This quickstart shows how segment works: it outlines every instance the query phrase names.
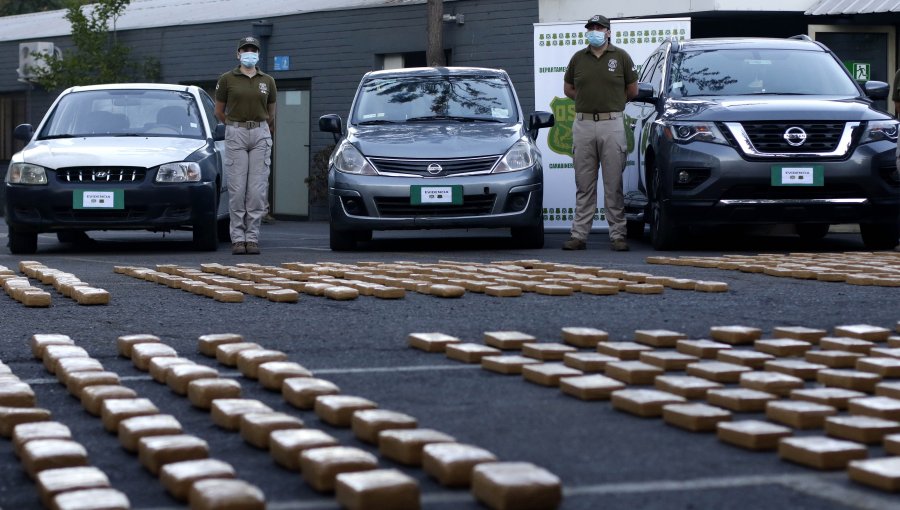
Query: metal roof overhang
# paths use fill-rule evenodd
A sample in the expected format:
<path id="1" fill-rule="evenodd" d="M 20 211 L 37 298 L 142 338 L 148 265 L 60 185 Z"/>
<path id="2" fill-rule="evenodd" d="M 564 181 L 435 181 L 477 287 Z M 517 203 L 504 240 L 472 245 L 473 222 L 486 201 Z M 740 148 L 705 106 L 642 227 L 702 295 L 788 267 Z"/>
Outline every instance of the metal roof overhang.
<path id="1" fill-rule="evenodd" d="M 819 0 L 803 14 L 810 15 L 843 15 L 900 12 L 900 0 Z"/>

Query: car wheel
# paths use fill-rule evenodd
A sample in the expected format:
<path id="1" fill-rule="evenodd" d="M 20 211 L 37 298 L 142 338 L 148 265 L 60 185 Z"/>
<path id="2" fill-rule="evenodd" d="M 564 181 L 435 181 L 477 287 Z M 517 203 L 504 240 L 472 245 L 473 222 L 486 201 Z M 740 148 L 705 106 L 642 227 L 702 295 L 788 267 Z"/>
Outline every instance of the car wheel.
<path id="1" fill-rule="evenodd" d="M 544 224 L 541 217 L 535 225 L 527 227 L 512 227 L 511 232 L 514 243 L 521 248 L 532 249 L 540 249 L 544 247 Z"/>
<path id="2" fill-rule="evenodd" d="M 900 224 L 896 223 L 892 224 L 860 224 L 860 234 L 867 249 L 876 250 L 887 250 L 891 249 L 898 244 L 898 239 L 900 239 Z"/>
<path id="3" fill-rule="evenodd" d="M 801 240 L 806 241 L 815 241 L 824 238 L 828 233 L 830 225 L 828 224 L 796 224 L 796 231 Z"/>
<path id="4" fill-rule="evenodd" d="M 12 254 L 34 254 L 37 249 L 37 232 L 25 232 L 17 231 L 11 227 L 9 229 L 9 249 Z"/>
<path id="5" fill-rule="evenodd" d="M 651 241 L 655 250 L 667 250 L 672 249 L 677 245 L 680 229 L 676 228 L 670 218 L 662 212 L 661 187 L 661 181 L 658 169 L 654 169 L 652 177 L 652 193 L 650 199 L 650 206 L 651 214 L 650 229 Z"/>
<path id="6" fill-rule="evenodd" d="M 356 234 L 352 231 L 336 229 L 333 225 L 330 225 L 329 230 L 330 235 L 329 238 L 331 251 L 346 251 L 354 249 L 356 247 L 357 239 Z"/>
<path id="7" fill-rule="evenodd" d="M 91 242 L 93 240 L 84 231 L 76 230 L 67 230 L 58 232 L 56 234 L 58 241 L 62 243 L 83 244 Z"/>
<path id="8" fill-rule="evenodd" d="M 216 217 L 213 215 L 211 219 L 201 220 L 193 224 L 193 244 L 195 249 L 201 251 L 216 251 L 218 248 L 218 227 Z"/>
<path id="9" fill-rule="evenodd" d="M 631 221 L 627 221 L 626 226 L 626 237 L 632 239 L 641 239 L 643 236 L 645 228 L 645 221 L 640 221 L 633 220 Z"/>

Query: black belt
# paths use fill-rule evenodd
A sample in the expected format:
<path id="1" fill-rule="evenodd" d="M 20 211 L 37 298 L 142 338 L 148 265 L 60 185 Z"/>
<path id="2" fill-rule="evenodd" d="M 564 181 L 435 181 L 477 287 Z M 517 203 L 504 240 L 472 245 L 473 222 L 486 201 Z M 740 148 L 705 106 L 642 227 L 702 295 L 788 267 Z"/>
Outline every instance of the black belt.
<path id="1" fill-rule="evenodd" d="M 265 121 L 246 121 L 244 122 L 229 122 L 228 124 L 235 127 L 239 127 L 249 129 L 254 129 L 261 126 Z"/>
<path id="2" fill-rule="evenodd" d="M 620 117 L 623 112 L 602 112 L 598 113 L 576 113 L 576 118 L 579 120 L 591 120 L 595 121 L 608 120 L 612 120 Z"/>

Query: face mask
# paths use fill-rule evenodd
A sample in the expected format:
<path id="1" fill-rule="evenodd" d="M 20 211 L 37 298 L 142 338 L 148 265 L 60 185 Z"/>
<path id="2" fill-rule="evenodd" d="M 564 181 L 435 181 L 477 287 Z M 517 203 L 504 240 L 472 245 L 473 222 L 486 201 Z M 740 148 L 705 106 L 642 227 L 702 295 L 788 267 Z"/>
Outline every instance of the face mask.
<path id="1" fill-rule="evenodd" d="M 259 54 L 254 52 L 245 52 L 240 55 L 240 61 L 242 66 L 247 67 L 254 67 L 258 63 L 259 59 Z"/>
<path id="2" fill-rule="evenodd" d="M 590 45 L 595 47 L 599 47 L 603 46 L 606 42 L 606 33 L 602 31 L 588 31 L 587 34 L 588 41 Z"/>

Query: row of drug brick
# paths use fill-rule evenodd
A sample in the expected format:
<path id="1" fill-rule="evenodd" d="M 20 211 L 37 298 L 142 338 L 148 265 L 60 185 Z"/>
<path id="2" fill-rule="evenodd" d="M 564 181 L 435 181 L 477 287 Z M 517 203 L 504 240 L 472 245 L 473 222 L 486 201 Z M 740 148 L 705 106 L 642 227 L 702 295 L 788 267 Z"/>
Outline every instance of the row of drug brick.
<path id="1" fill-rule="evenodd" d="M 130 335 L 119 338 L 120 354 L 143 360 L 136 368 L 150 370 L 155 380 L 166 383 L 175 393 L 187 396 L 195 407 L 210 411 L 212 421 L 221 428 L 239 432 L 247 443 L 263 450 L 269 450 L 276 463 L 296 471 L 304 464 L 304 479 L 315 489 L 324 492 L 335 492 L 339 502 L 348 508 L 419 508 L 418 486 L 414 480 L 395 470 L 374 470 L 375 459 L 365 451 L 340 446 L 336 438 L 320 430 L 308 429 L 300 419 L 286 413 L 275 412 L 260 400 L 241 398 L 242 388 L 238 380 L 222 377 L 214 368 L 200 365 L 178 355 L 176 351 L 152 335 Z M 267 388 L 275 389 L 294 380 L 311 376 L 309 372 L 297 363 L 287 362 L 285 353 L 263 349 L 227 350 L 210 346 L 219 342 L 214 336 L 201 337 L 201 352 L 216 355 L 225 365 L 238 368 L 246 377 L 263 381 Z M 366 473 L 356 473 L 364 468 L 368 469 Z"/>
<path id="2" fill-rule="evenodd" d="M 358 396 L 342 395 L 335 383 L 306 374 L 297 376 L 301 369 L 280 357 L 273 361 L 276 351 L 266 350 L 234 333 L 200 336 L 199 350 L 202 354 L 215 357 L 222 365 L 235 366 L 248 378 L 258 378 L 267 389 L 276 389 L 277 372 L 284 374 L 280 391 L 287 402 L 300 409 L 313 410 L 322 422 L 335 427 L 350 427 L 360 442 L 377 445 L 380 456 L 410 467 L 420 467 L 445 486 L 470 487 L 475 498 L 492 508 L 513 508 L 516 502 L 530 497 L 534 508 L 555 508 L 561 497 L 561 483 L 557 477 L 533 464 L 520 462 L 500 462 L 488 451 L 473 445 L 457 443 L 455 438 L 436 430 L 419 428 L 417 419 L 403 413 L 381 409 L 372 401 Z M 270 438 L 270 451 L 280 464 L 291 469 L 298 469 L 310 485 L 320 491 L 336 490 L 339 501 L 348 508 L 407 508 L 396 504 L 374 504 L 390 494 L 405 493 L 400 487 L 406 486 L 411 501 L 412 488 L 419 485 L 411 478 L 388 469 L 392 482 L 374 483 L 382 475 L 373 456 L 364 450 L 353 447 L 311 448 L 300 432 L 272 431 Z M 342 487 L 341 479 L 356 487 Z M 371 478 L 371 486 L 362 482 Z M 349 474 L 357 469 L 364 473 Z M 246 411 L 253 413 L 254 404 Z M 256 372 L 251 368 L 257 361 Z"/>
<path id="3" fill-rule="evenodd" d="M 235 469 L 225 462 L 209 458 L 208 443 L 200 437 L 184 433 L 180 422 L 173 416 L 161 413 L 155 404 L 147 398 L 141 398 L 136 391 L 121 384 L 118 374 L 104 370 L 99 361 L 91 358 L 66 335 L 33 335 L 32 340 L 33 352 L 42 356 L 46 368 L 60 380 L 74 397 L 78 398 L 87 412 L 100 418 L 106 431 L 116 434 L 124 450 L 137 455 L 140 463 L 150 472 L 159 477 L 166 490 L 178 500 L 190 502 L 191 508 L 200 509 L 230 508 L 228 505 L 258 504 L 264 506 L 264 497 L 260 489 L 236 478 Z M 132 337 L 119 337 L 118 346 L 120 354 L 129 354 L 137 367 L 146 370 L 149 358 L 130 351 Z"/>
<path id="4" fill-rule="evenodd" d="M 726 292 L 729 286 L 723 282 L 701 281 L 655 276 L 645 273 L 610 270 L 587 266 L 559 266 L 559 270 L 531 269 L 516 265 L 500 265 L 442 264 L 428 265 L 411 263 L 401 264 L 396 263 L 372 266 L 357 266 L 342 264 L 302 265 L 304 269 L 319 272 L 315 273 L 286 274 L 284 270 L 276 267 L 255 265 L 256 271 L 276 273 L 289 278 L 301 278 L 312 279 L 322 275 L 328 275 L 340 279 L 353 279 L 380 285 L 385 285 L 442 297 L 460 297 L 467 292 L 474 292 L 497 297 L 516 297 L 528 292 L 551 296 L 570 296 L 577 292 L 596 295 L 615 295 L 620 291 L 639 294 L 660 294 L 666 288 L 712 292 Z M 284 267 L 301 267 L 299 263 L 285 263 Z M 202 269 L 222 272 L 223 266 Z M 247 271 L 250 266 L 241 264 L 238 271 Z"/>
<path id="5" fill-rule="evenodd" d="M 361 296 L 370 296 L 382 299 L 402 299 L 407 292 L 403 288 L 358 280 L 348 279 L 338 279 L 326 274 L 305 274 L 273 266 L 261 266 L 257 264 L 241 264 L 234 266 L 227 266 L 219 264 L 201 264 L 201 272 L 241 280 L 247 285 L 252 282 L 258 285 L 267 285 L 289 289 L 312 296 L 322 296 L 337 300 L 351 300 Z M 159 268 L 159 270 L 194 274 L 198 269 L 181 267 Z M 347 291 L 345 287 L 355 289 L 356 293 Z"/>
<path id="6" fill-rule="evenodd" d="M 245 294 L 281 303 L 295 303 L 299 301 L 301 292 L 314 296 L 321 296 L 340 301 L 356 299 L 360 292 L 350 287 L 319 282 L 299 284 L 301 291 L 290 287 L 298 286 L 296 282 L 274 283 L 255 283 L 224 276 L 208 276 L 201 272 L 191 277 L 171 274 L 146 268 L 117 266 L 116 272 L 207 297 L 226 303 L 243 303 Z"/>
<path id="7" fill-rule="evenodd" d="M 578 286 L 587 283 L 607 285 L 623 289 L 624 285 L 648 283 L 648 279 L 657 278 L 661 280 L 649 283 L 664 284 L 678 290 L 692 290 L 696 282 L 692 280 L 673 281 L 666 277 L 656 277 L 648 273 L 624 271 L 599 267 L 532 261 L 498 261 L 487 264 L 483 263 L 442 261 L 436 264 L 427 264 L 412 262 L 381 263 L 377 262 L 361 262 L 355 265 L 336 263 L 306 264 L 298 263 L 283 263 L 283 267 L 313 272 L 304 275 L 320 273 L 342 278 L 355 278 L 382 283 L 419 279 L 436 283 L 446 283 L 463 286 L 469 290 L 469 284 L 481 281 L 489 284 L 500 284 L 506 282 L 529 291 L 534 291 L 533 285 L 562 283 Z M 260 266 L 261 270 L 282 272 L 277 268 Z M 478 292 L 483 286 L 474 286 L 474 291 Z M 252 266 L 248 264 L 239 264 L 245 267 Z"/>
<path id="8" fill-rule="evenodd" d="M 778 449 L 782 458 L 814 468 L 833 469 L 846 467 L 849 461 L 868 457 L 865 444 L 883 444 L 888 453 L 900 454 L 900 401 L 889 397 L 900 394 L 900 384 L 888 381 L 866 387 L 875 397 L 843 387 L 859 386 L 849 374 L 832 374 L 821 365 L 822 376 L 818 380 L 827 387 L 806 389 L 803 378 L 777 372 L 757 372 L 748 367 L 736 365 L 734 374 L 721 371 L 690 371 L 710 363 L 670 364 L 665 368 L 612 357 L 606 360 L 591 360 L 593 371 L 604 371 L 606 375 L 586 375 L 580 370 L 558 363 L 544 363 L 548 353 L 537 348 L 543 344 L 523 343 L 536 340 L 520 332 L 487 332 L 485 341 L 507 349 L 522 348 L 524 356 L 497 356 L 493 362 L 480 344 L 462 344 L 457 338 L 438 333 L 409 335 L 410 346 L 437 353 L 443 345 L 449 358 L 475 363 L 481 355 L 483 367 L 505 374 L 522 374 L 524 379 L 541 385 L 560 388 L 562 392 L 586 400 L 611 400 L 613 408 L 643 417 L 662 417 L 666 423 L 695 432 L 716 431 L 723 442 L 750 449 Z M 856 462 L 849 468 L 852 479 L 889 491 L 900 490 L 900 460 L 891 457 Z M 794 434 L 790 428 L 756 420 L 731 421 L 733 412 L 765 412 L 767 419 L 799 429 L 824 428 L 829 438 L 800 438 L 778 441 Z M 588 328 L 563 328 L 563 336 L 570 344 L 587 345 L 591 333 L 601 346 L 606 333 Z M 854 334 L 883 339 L 886 329 L 867 325 L 852 325 L 835 328 L 835 333 Z M 744 342 L 749 328 L 713 327 L 718 338 Z M 636 331 L 636 338 L 654 344 L 677 334 L 660 330 Z M 780 333 L 822 337 L 826 331 L 809 328 L 780 328 Z M 655 385 L 656 389 L 627 388 L 626 384 Z M 687 376 L 669 375 L 666 371 L 686 369 Z M 724 388 L 723 382 L 739 382 L 740 388 Z M 874 373 L 861 373 L 867 380 L 882 378 Z M 837 416 L 839 409 L 849 409 L 852 416 Z M 688 401 L 705 397 L 712 405 Z M 777 401 L 787 395 L 800 401 Z M 720 344 L 727 353 L 732 346 Z M 872 358 L 878 360 L 899 361 L 889 358 Z M 636 343 L 643 349 L 653 349 Z"/>
<path id="9" fill-rule="evenodd" d="M 111 510 L 125 510 L 131 507 L 126 494 L 111 487 L 109 479 L 103 471 L 90 465 L 88 453 L 84 446 L 73 438 L 71 431 L 64 423 L 50 420 L 52 415 L 49 410 L 36 407 L 36 397 L 30 385 L 22 381 L 0 362 L 0 435 L 12 440 L 14 452 L 27 475 L 35 482 L 43 507 L 53 510 L 62 510 L 92 508 L 107 508 Z"/>
<path id="10" fill-rule="evenodd" d="M 824 253 L 772 254 L 751 256 L 745 255 L 727 255 L 720 257 L 669 257 L 659 256 L 647 257 L 646 262 L 652 264 L 662 264 L 733 270 L 749 273 L 758 273 L 778 277 L 787 277 L 805 280 L 815 280 L 827 282 L 840 282 L 855 285 L 894 287 L 900 287 L 900 256 L 895 252 L 882 252 L 876 253 L 858 252 L 856 253 Z"/>
<path id="11" fill-rule="evenodd" d="M 43 284 L 53 286 L 55 290 L 64 296 L 72 299 L 81 305 L 104 305 L 109 303 L 110 295 L 106 290 L 94 287 L 83 281 L 73 274 L 50 268 L 37 261 L 21 261 L 18 268 L 25 276 L 20 278 L 10 271 L 0 271 L 0 279 L 3 283 L 4 290 L 14 299 L 29 307 L 49 307 L 52 301 L 51 294 L 42 288 L 31 285 L 29 278 L 37 279 Z"/>

